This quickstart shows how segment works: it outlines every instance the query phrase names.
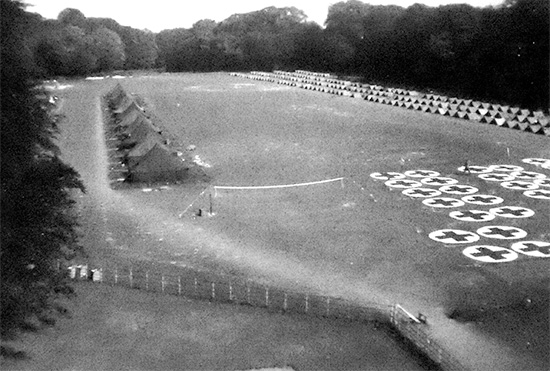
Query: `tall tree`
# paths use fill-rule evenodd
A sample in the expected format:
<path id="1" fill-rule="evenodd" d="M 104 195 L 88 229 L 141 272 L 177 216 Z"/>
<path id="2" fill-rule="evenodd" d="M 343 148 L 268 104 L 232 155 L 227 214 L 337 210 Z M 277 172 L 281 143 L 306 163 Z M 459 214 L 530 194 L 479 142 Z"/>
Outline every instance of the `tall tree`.
<path id="1" fill-rule="evenodd" d="M 70 25 L 80 27 L 84 27 L 86 22 L 86 18 L 84 14 L 80 10 L 72 8 L 67 8 L 59 13 L 58 18 L 59 22 L 65 25 Z"/>
<path id="2" fill-rule="evenodd" d="M 94 55 L 97 57 L 97 65 L 96 69 L 99 71 L 110 71 L 120 69 L 123 67 L 126 57 L 124 50 L 124 45 L 119 35 L 115 32 L 104 27 L 100 27 L 93 31 L 90 35 L 92 42 Z"/>
<path id="3" fill-rule="evenodd" d="M 164 63 L 166 70 L 171 72 L 178 71 L 190 70 L 189 55 L 192 49 L 190 45 L 194 37 L 193 31 L 182 28 L 176 28 L 178 29 L 164 30 L 156 35 L 156 40 L 159 50 L 159 60 Z"/>
<path id="4" fill-rule="evenodd" d="M 158 48 L 156 43 L 155 36 L 151 31 L 137 29 L 129 27 L 122 27 L 118 32 L 124 45 L 125 60 L 124 69 L 148 69 L 153 68 L 158 56 Z"/>
<path id="5" fill-rule="evenodd" d="M 55 120 L 43 107 L 36 94 L 41 92 L 34 88 L 35 83 L 32 79 L 34 69 L 25 38 L 28 16 L 20 2 L 6 0 L 0 0 L 1 10 L 1 82 L 2 86 L 0 120 L 1 127 L 0 168 L 1 235 L 0 252 L 0 334 L 2 338 L 14 337 L 20 330 L 32 330 L 45 323 L 50 325 L 54 320 L 53 312 L 58 308 L 56 301 L 58 294 L 71 292 L 65 274 L 56 269 L 56 260 L 67 258 L 78 248 L 75 217 L 71 211 L 72 199 L 68 196 L 71 189 L 84 189 L 77 173 L 57 158 L 59 151 L 52 141 L 55 130 Z M 2 353 L 7 353 L 4 347 Z"/>
<path id="6" fill-rule="evenodd" d="M 52 75 L 66 75 L 64 76 L 84 75 L 88 74 L 97 69 L 98 59 L 92 38 L 86 34 L 82 28 L 71 25 L 65 25 L 58 23 L 54 29 L 50 32 L 45 34 L 38 42 L 35 51 L 36 59 L 38 66 L 43 68 L 47 74 Z"/>

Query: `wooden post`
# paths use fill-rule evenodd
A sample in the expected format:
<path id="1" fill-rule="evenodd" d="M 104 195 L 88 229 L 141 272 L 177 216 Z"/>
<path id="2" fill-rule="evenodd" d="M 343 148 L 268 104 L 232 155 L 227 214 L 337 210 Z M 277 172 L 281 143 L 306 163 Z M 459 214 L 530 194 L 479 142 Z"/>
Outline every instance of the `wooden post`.
<path id="1" fill-rule="evenodd" d="M 129 278 L 130 288 L 133 288 L 133 275 L 132 268 L 130 268 L 129 273 Z"/>
<path id="2" fill-rule="evenodd" d="M 163 274 L 161 277 L 161 290 L 164 294 L 165 286 L 165 278 Z"/>
<path id="3" fill-rule="evenodd" d="M 269 288 L 266 287 L 265 292 L 265 303 L 266 307 L 269 307 Z"/>
<path id="4" fill-rule="evenodd" d="M 215 284 L 213 281 L 211 284 L 212 291 L 211 289 L 211 299 L 214 300 L 215 300 Z"/>
<path id="5" fill-rule="evenodd" d="M 198 296 L 198 282 L 196 276 L 194 279 L 194 290 L 195 296 Z"/>
<path id="6" fill-rule="evenodd" d="M 250 304 L 251 304 L 250 299 L 250 287 L 247 282 L 247 303 Z"/>
<path id="7" fill-rule="evenodd" d="M 232 285 L 233 284 L 229 283 L 229 300 L 232 301 L 233 301 L 233 292 Z"/>
<path id="8" fill-rule="evenodd" d="M 210 193 L 209 196 L 210 203 L 209 210 L 209 214 L 212 215 L 213 211 L 212 197 L 212 193 Z"/>
<path id="9" fill-rule="evenodd" d="M 284 312 L 286 312 L 288 308 L 288 303 L 287 294 L 285 291 L 284 295 L 283 308 Z"/>
<path id="10" fill-rule="evenodd" d="M 181 276 L 178 276 L 178 295 L 181 295 Z"/>
<path id="11" fill-rule="evenodd" d="M 149 290 L 149 274 L 147 270 L 146 273 L 146 290 Z"/>
<path id="12" fill-rule="evenodd" d="M 327 297 L 326 300 L 326 317 L 329 317 L 330 313 L 329 309 L 330 307 L 330 297 Z"/>
<path id="13" fill-rule="evenodd" d="M 113 283 L 117 284 L 118 282 L 118 270 L 119 269 L 115 268 L 115 272 L 114 276 L 115 282 Z"/>
<path id="14" fill-rule="evenodd" d="M 309 297 L 306 293 L 305 300 L 305 311 L 306 315 L 308 313 L 309 305 Z"/>

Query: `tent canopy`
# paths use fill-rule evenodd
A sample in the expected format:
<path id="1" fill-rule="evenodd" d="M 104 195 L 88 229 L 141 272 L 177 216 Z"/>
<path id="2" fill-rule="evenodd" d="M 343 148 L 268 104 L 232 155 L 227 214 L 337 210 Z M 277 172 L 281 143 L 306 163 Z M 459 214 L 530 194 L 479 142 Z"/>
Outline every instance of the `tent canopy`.
<path id="1" fill-rule="evenodd" d="M 134 165 L 139 159 L 141 157 L 148 153 L 154 146 L 158 144 L 163 145 L 164 139 L 159 134 L 155 133 L 149 133 L 144 139 L 133 147 L 125 156 L 126 161 L 130 167 Z"/>
<path id="2" fill-rule="evenodd" d="M 161 181 L 170 181 L 183 180 L 187 175 L 189 167 L 174 153 L 166 146 L 157 143 L 130 168 L 130 174 L 132 181 L 148 182 Z"/>

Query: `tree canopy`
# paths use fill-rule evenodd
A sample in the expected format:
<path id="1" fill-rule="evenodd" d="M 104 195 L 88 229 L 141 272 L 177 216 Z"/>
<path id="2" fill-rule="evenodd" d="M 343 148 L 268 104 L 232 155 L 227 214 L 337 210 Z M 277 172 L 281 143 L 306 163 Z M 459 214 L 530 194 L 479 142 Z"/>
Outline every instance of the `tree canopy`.
<path id="1" fill-rule="evenodd" d="M 109 18 L 87 18 L 79 10 L 70 8 L 63 10 L 55 21 L 32 18 L 34 32 L 29 45 L 38 66 L 48 75 L 84 75 L 122 69 L 139 69 L 160 68 L 170 72 L 189 71 L 308 69 L 360 77 L 367 82 L 439 91 L 443 93 L 522 106 L 533 109 L 548 109 L 549 32 L 548 0 L 506 0 L 499 6 L 479 8 L 464 4 L 455 4 L 432 7 L 416 3 L 408 7 L 373 5 L 357 0 L 335 2 L 329 8 L 324 28 L 308 20 L 305 12 L 294 7 L 270 7 L 247 13 L 235 14 L 220 22 L 207 19 L 199 20 L 189 28 L 170 29 L 155 33 L 124 26 Z"/>
<path id="2" fill-rule="evenodd" d="M 29 32 L 26 27 L 31 20 L 20 2 L 1 0 L 1 82 L 2 86 L 0 120 L 1 127 L 0 168 L 1 233 L 0 254 L 0 335 L 4 338 L 12 337 L 22 330 L 31 330 L 54 321 L 55 317 L 52 313 L 59 309 L 55 300 L 60 293 L 71 292 L 65 274 L 57 269 L 57 261 L 70 258 L 79 249 L 76 228 L 76 219 L 71 207 L 73 203 L 69 193 L 74 189 L 85 190 L 77 173 L 58 158 L 59 151 L 54 143 L 57 119 L 38 97 L 46 94 L 36 87 L 37 82 L 33 78 L 37 76 L 28 45 Z"/>

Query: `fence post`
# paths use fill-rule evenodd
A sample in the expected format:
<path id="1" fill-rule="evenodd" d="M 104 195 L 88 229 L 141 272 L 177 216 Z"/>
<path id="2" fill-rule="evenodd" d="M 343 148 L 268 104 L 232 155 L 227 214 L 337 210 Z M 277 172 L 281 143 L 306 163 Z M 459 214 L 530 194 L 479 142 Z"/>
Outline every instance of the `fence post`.
<path id="1" fill-rule="evenodd" d="M 265 290 L 265 303 L 266 307 L 269 307 L 269 288 L 266 287 Z"/>
<path id="2" fill-rule="evenodd" d="M 212 289 L 211 292 L 211 299 L 214 300 L 215 300 L 215 284 L 213 281 L 211 284 Z"/>
<path id="3" fill-rule="evenodd" d="M 199 296 L 198 295 L 198 282 L 196 276 L 194 279 L 194 289 L 195 297 Z"/>
<path id="4" fill-rule="evenodd" d="M 129 273 L 129 278 L 130 288 L 133 288 L 133 273 L 132 268 L 130 268 Z"/>
<path id="5" fill-rule="evenodd" d="M 165 278 L 163 274 L 161 277 L 161 289 L 162 293 L 164 293 L 165 287 Z"/>
<path id="6" fill-rule="evenodd" d="M 250 298 L 250 286 L 248 285 L 248 281 L 247 283 L 247 302 L 250 306 L 251 305 Z"/>
<path id="7" fill-rule="evenodd" d="M 288 303 L 287 294 L 285 291 L 284 295 L 283 308 L 284 312 L 286 312 L 288 308 Z"/>
<path id="8" fill-rule="evenodd" d="M 115 282 L 113 283 L 117 284 L 118 282 L 118 270 L 115 266 L 115 276 L 114 274 Z"/>
<path id="9" fill-rule="evenodd" d="M 232 301 L 233 301 L 233 291 L 231 281 L 229 284 L 229 300 Z"/>
<path id="10" fill-rule="evenodd" d="M 309 305 L 309 296 L 310 295 L 306 294 L 305 299 L 305 311 L 306 315 L 308 313 Z"/>
<path id="11" fill-rule="evenodd" d="M 330 303 L 330 297 L 327 297 L 326 300 L 326 317 L 329 317 L 330 311 L 329 313 Z"/>
<path id="12" fill-rule="evenodd" d="M 149 273 L 150 272 L 146 271 L 146 290 L 149 290 Z"/>
<path id="13" fill-rule="evenodd" d="M 178 276 L 178 295 L 181 295 L 181 276 Z"/>

